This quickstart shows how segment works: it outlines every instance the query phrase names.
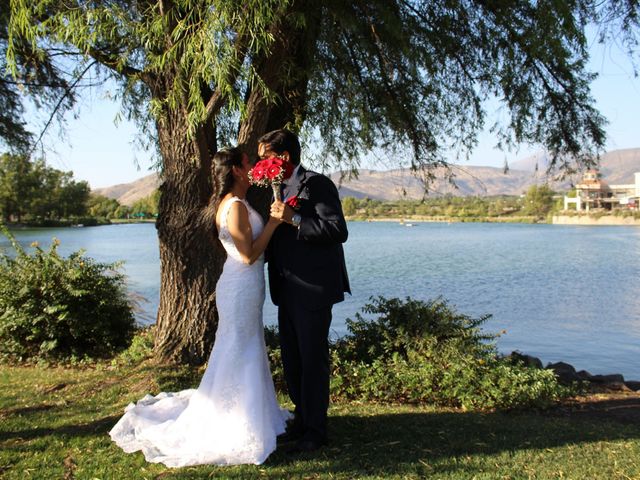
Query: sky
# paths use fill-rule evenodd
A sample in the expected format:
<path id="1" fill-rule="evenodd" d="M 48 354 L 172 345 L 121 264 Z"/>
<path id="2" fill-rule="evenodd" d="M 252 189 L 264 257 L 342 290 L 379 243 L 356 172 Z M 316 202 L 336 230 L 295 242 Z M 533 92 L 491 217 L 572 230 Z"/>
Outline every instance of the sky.
<path id="1" fill-rule="evenodd" d="M 116 125 L 115 119 L 119 111 L 120 105 L 109 99 L 109 92 L 103 88 L 85 92 L 73 112 L 68 112 L 64 137 L 60 138 L 59 129 L 53 128 L 45 135 L 46 159 L 50 166 L 66 171 L 73 171 L 76 180 L 86 180 L 93 189 L 131 182 L 151 173 L 152 161 L 150 153 L 138 149 L 133 145 L 138 128 L 130 122 L 122 121 Z M 608 138 L 606 150 L 640 147 L 640 79 L 634 77 L 632 65 L 625 53 L 615 46 L 605 47 L 592 40 L 590 51 L 591 56 L 589 69 L 599 75 L 592 85 L 592 91 L 597 107 L 610 123 L 606 128 Z M 479 143 L 468 160 L 455 161 L 463 165 L 503 167 L 506 159 L 510 164 L 540 151 L 539 147 L 523 145 L 515 151 L 505 152 L 493 148 L 497 140 L 486 130 L 479 138 Z M 37 131 L 43 120 L 34 108 L 28 108 L 27 120 L 33 131 Z M 487 125 L 492 123 L 491 112 L 487 116 Z M 367 168 L 366 161 L 360 167 Z"/>

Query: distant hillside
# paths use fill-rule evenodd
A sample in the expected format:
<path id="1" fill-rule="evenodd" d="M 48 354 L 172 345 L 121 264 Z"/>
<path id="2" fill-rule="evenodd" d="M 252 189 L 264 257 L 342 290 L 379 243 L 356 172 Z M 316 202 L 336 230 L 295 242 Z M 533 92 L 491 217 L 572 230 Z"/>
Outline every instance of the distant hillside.
<path id="1" fill-rule="evenodd" d="M 549 160 L 546 152 L 539 152 L 535 154 L 524 158 L 509 164 L 509 168 L 516 170 L 519 170 L 532 172 L 536 171 L 544 172 L 548 166 Z"/>
<path id="2" fill-rule="evenodd" d="M 634 173 L 640 172 L 640 148 L 622 149 L 609 152 L 602 156 L 600 170 L 605 180 L 610 184 L 629 184 L 634 182 Z"/>
<path id="3" fill-rule="evenodd" d="M 600 161 L 600 170 L 605 180 L 611 184 L 620 184 L 633 183 L 634 179 L 634 173 L 640 171 L 640 148 L 613 150 L 602 155 Z M 536 164 L 539 172 L 544 172 L 548 166 L 549 160 L 547 155 L 542 152 L 512 163 L 510 167 L 516 170 L 522 170 L 532 172 L 536 171 Z"/>
<path id="4" fill-rule="evenodd" d="M 545 182 L 546 176 L 547 157 L 543 154 L 538 154 L 513 163 L 506 174 L 502 168 L 453 165 L 452 170 L 454 176 L 455 186 L 444 180 L 444 170 L 435 171 L 437 179 L 428 189 L 428 195 L 433 196 L 449 194 L 463 196 L 519 195 L 525 192 L 531 185 Z M 350 196 L 361 198 L 367 197 L 381 200 L 418 199 L 423 197 L 424 185 L 407 169 L 397 169 L 388 171 L 360 170 L 358 179 L 342 180 L 339 172 L 330 175 L 339 188 L 341 197 Z M 604 178 L 609 184 L 633 183 L 634 173 L 640 171 L 640 148 L 608 152 L 602 156 L 600 166 Z M 138 199 L 148 196 L 159 186 L 160 182 L 157 174 L 151 174 L 131 183 L 93 190 L 98 194 L 117 199 L 122 204 L 131 205 Z M 556 189 L 566 189 L 580 177 L 558 182 L 548 179 L 551 186 Z"/>
<path id="5" fill-rule="evenodd" d="M 435 172 L 436 180 L 428 186 L 427 196 L 440 196 L 448 194 L 460 196 L 521 195 L 531 185 L 535 183 L 542 183 L 545 178 L 541 175 L 526 171 L 509 170 L 506 174 L 501 168 L 452 165 L 455 185 L 444 179 L 444 170 L 440 169 Z M 330 176 L 339 187 L 341 197 L 350 196 L 361 198 L 365 197 L 380 200 L 418 199 L 423 197 L 425 190 L 423 183 L 418 179 L 407 169 L 380 171 L 362 170 L 357 179 L 346 180 L 340 181 L 340 173 L 335 173 Z M 553 184 L 557 189 L 565 185 Z"/>
<path id="6" fill-rule="evenodd" d="M 142 198 L 146 197 L 159 187 L 160 181 L 158 174 L 154 173 L 141 178 L 131 183 L 117 185 L 93 190 L 93 193 L 116 199 L 121 204 L 130 206 L 138 200 Z"/>

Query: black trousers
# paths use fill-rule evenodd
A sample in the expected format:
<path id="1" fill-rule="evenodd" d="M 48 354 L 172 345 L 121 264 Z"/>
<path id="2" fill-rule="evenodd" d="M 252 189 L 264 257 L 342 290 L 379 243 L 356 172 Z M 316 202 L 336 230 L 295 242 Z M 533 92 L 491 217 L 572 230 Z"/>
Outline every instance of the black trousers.
<path id="1" fill-rule="evenodd" d="M 319 309 L 306 309 L 304 303 L 295 298 L 291 298 L 285 294 L 280 297 L 278 313 L 279 333 L 284 372 L 290 398 L 294 402 L 297 426 L 304 431 L 303 439 L 319 442 L 324 442 L 327 438 L 327 413 L 329 402 L 329 389 L 330 363 L 328 343 L 329 329 L 332 317 L 332 305 Z"/>

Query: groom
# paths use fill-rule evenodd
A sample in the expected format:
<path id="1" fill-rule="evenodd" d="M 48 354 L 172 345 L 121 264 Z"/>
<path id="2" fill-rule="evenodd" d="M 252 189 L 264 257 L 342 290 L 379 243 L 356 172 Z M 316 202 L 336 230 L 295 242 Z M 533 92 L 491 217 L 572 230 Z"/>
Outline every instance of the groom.
<path id="1" fill-rule="evenodd" d="M 295 406 L 295 416 L 286 434 L 289 439 L 298 441 L 292 451 L 310 452 L 327 443 L 327 412 L 329 401 L 329 380 L 330 370 L 328 336 L 332 315 L 332 305 L 344 300 L 344 292 L 350 292 L 342 245 L 347 239 L 348 233 L 337 189 L 328 177 L 305 169 L 300 164 L 300 146 L 297 136 L 288 130 L 281 129 L 270 132 L 260 138 L 258 152 L 260 159 L 275 156 L 286 158 L 296 167 L 292 176 L 283 182 L 280 199 L 275 199 L 270 214 L 283 222 L 276 230 L 270 242 L 267 254 L 270 291 L 273 303 L 278 306 L 278 319 L 283 367 L 290 397 Z"/>

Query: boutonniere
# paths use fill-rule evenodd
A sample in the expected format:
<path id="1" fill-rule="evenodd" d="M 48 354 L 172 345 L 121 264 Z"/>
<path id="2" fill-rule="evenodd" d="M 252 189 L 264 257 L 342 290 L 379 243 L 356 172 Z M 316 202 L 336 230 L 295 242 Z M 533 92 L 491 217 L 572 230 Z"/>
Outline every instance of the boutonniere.
<path id="1" fill-rule="evenodd" d="M 289 205 L 291 208 L 296 209 L 299 205 L 299 201 L 298 196 L 292 196 L 285 201 L 285 204 Z"/>

